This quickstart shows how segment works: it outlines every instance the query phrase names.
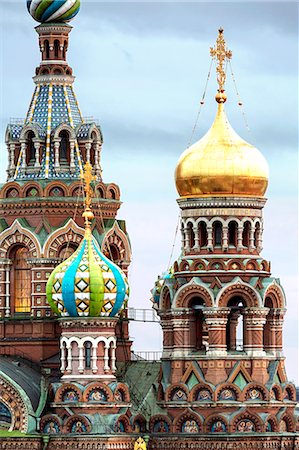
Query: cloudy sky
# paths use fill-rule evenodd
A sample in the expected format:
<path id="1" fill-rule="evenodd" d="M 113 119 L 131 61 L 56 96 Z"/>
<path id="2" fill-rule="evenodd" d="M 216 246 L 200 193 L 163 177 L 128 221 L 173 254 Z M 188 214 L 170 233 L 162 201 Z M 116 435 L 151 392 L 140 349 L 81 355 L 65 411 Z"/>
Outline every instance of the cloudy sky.
<path id="1" fill-rule="evenodd" d="M 297 287 L 298 256 L 297 233 L 298 70 L 298 4 L 290 2 L 105 2 L 82 0 L 81 12 L 73 22 L 68 59 L 76 76 L 75 89 L 83 115 L 99 118 L 105 142 L 102 161 L 104 182 L 117 182 L 121 188 L 123 204 L 118 217 L 126 219 L 133 250 L 133 257 L 130 276 L 131 294 L 130 305 L 139 308 L 151 308 L 150 291 L 158 274 L 166 269 L 171 252 L 178 218 L 177 194 L 174 185 L 173 174 L 177 160 L 188 144 L 205 84 L 210 63 L 209 48 L 214 45 L 219 27 L 223 26 L 228 46 L 233 52 L 232 64 L 251 132 L 246 129 L 231 80 L 227 81 L 227 110 L 230 121 L 238 133 L 261 150 L 269 162 L 271 175 L 266 208 L 263 257 L 272 261 L 272 274 L 279 277 L 287 293 L 288 307 L 285 329 L 285 348 L 289 378 L 298 382 Z M 25 0 L 4 2 L 0 0 L 1 47 L 0 162 L 1 166 L 0 179 L 5 182 L 6 152 L 4 144 L 5 127 L 10 117 L 25 117 L 34 87 L 31 78 L 40 59 L 37 38 L 34 28 L 36 24 L 26 11 Z M 143 323 L 130 326 L 136 350 L 159 350 L 161 346 L 160 325 Z M 208 87 L 206 102 L 200 116 L 194 140 L 206 132 L 212 121 L 216 110 L 214 96 L 216 87 L 214 71 Z M 173 255 L 179 256 L 179 238 Z"/>

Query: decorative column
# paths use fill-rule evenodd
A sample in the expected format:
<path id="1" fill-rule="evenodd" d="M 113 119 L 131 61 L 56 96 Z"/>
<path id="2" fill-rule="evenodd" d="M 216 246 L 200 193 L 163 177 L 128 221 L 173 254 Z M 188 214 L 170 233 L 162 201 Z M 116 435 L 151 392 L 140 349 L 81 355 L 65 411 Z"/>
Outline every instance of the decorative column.
<path id="1" fill-rule="evenodd" d="M 238 251 L 242 250 L 243 246 L 242 241 L 243 243 L 243 226 L 239 225 L 241 226 L 238 226 L 237 239 L 237 251 Z"/>
<path id="2" fill-rule="evenodd" d="M 184 227 L 185 240 L 185 244 L 184 249 L 185 249 L 185 253 L 190 251 L 190 241 L 189 230 L 187 226 Z"/>
<path id="3" fill-rule="evenodd" d="M 35 152 L 35 162 L 34 167 L 39 168 L 40 168 L 40 146 L 41 146 L 40 142 L 34 142 Z"/>
<path id="4" fill-rule="evenodd" d="M 72 371 L 72 352 L 71 343 L 68 343 L 67 346 L 67 364 L 66 371 L 69 373 L 73 372 Z"/>
<path id="5" fill-rule="evenodd" d="M 54 166 L 55 170 L 59 170 L 60 167 L 59 154 L 60 143 L 61 139 L 59 139 L 54 142 Z"/>
<path id="6" fill-rule="evenodd" d="M 62 343 L 60 347 L 61 357 L 61 363 L 60 370 L 63 374 L 66 368 L 66 348 L 65 343 Z"/>
<path id="7" fill-rule="evenodd" d="M 116 359 L 116 355 L 115 357 L 116 349 L 116 342 L 112 342 L 111 345 L 111 367 L 112 373 L 115 373 L 116 369 L 116 363 L 115 365 Z"/>
<path id="8" fill-rule="evenodd" d="M 95 158 L 95 168 L 96 176 L 99 178 L 97 179 L 101 179 L 102 173 L 100 161 L 101 149 L 101 144 L 97 143 L 94 144 Z"/>
<path id="9" fill-rule="evenodd" d="M 207 226 L 207 233 L 208 237 L 207 248 L 210 252 L 211 251 L 213 250 L 213 237 L 212 226 Z"/>
<path id="10" fill-rule="evenodd" d="M 237 349 L 237 328 L 239 319 L 241 314 L 239 313 L 241 312 L 234 312 L 231 316 L 229 323 L 229 332 L 230 342 L 228 342 L 228 348 L 232 351 L 236 351 Z"/>
<path id="11" fill-rule="evenodd" d="M 72 140 L 70 140 L 70 171 L 73 172 L 75 171 L 74 152 L 75 146 L 75 142 Z"/>
<path id="12" fill-rule="evenodd" d="M 84 347 L 81 340 L 78 345 L 79 354 L 78 359 L 79 363 L 78 368 L 79 373 L 83 373 L 84 371 Z"/>
<path id="13" fill-rule="evenodd" d="M 97 373 L 98 368 L 97 367 L 97 345 L 94 341 L 92 344 L 92 349 L 91 364 L 92 372 L 93 374 Z"/>
<path id="14" fill-rule="evenodd" d="M 106 341 L 104 348 L 104 371 L 105 373 L 109 371 L 110 370 L 109 361 L 109 346 L 107 345 L 109 345 Z"/>
<path id="15" fill-rule="evenodd" d="M 198 225 L 195 231 L 197 232 L 194 232 L 194 243 L 195 242 L 194 246 L 194 250 L 200 251 L 199 238 L 199 230 Z M 194 231 L 194 229 L 192 230 Z"/>
<path id="16" fill-rule="evenodd" d="M 208 308 L 203 310 L 203 313 L 205 317 L 205 322 L 208 328 L 209 342 L 209 350 L 207 351 L 207 355 L 212 356 L 220 356 L 222 357 L 227 355 L 226 332 L 226 327 L 228 319 L 228 315 L 230 312 L 230 308 Z"/>
<path id="17" fill-rule="evenodd" d="M 259 254 L 262 250 L 263 249 L 262 244 L 262 236 L 263 230 L 262 226 L 261 226 L 258 232 L 257 245 L 257 250 Z"/>
<path id="18" fill-rule="evenodd" d="M 86 154 L 86 162 L 89 162 L 90 164 L 90 157 L 91 143 L 87 143 L 85 144 Z"/>
<path id="19" fill-rule="evenodd" d="M 21 165 L 24 170 L 26 166 L 26 144 L 27 146 L 26 142 L 22 141 L 24 142 L 21 142 L 21 151 L 22 163 Z"/>
<path id="20" fill-rule="evenodd" d="M 223 226 L 222 237 L 222 247 L 225 252 L 228 248 L 228 228 L 227 226 Z"/>
<path id="21" fill-rule="evenodd" d="M 181 230 L 181 246 L 183 252 L 185 248 L 185 236 L 184 227 L 182 223 Z"/>
<path id="22" fill-rule="evenodd" d="M 284 317 L 286 310 L 284 309 L 276 309 L 274 313 L 273 324 L 275 339 L 275 348 L 276 356 L 282 356 L 283 352 L 283 329 Z"/>
<path id="23" fill-rule="evenodd" d="M 244 322 L 244 339 L 243 348 L 249 356 L 265 356 L 263 341 L 263 332 L 264 326 L 266 322 L 266 317 L 269 312 L 269 308 L 247 308 L 243 310 Z"/>
<path id="24" fill-rule="evenodd" d="M 226 344 L 226 329 L 228 317 L 230 311 L 229 308 L 208 308 L 203 310 L 206 325 L 208 329 L 209 343 L 209 349 L 205 354 L 209 357 L 208 364 L 208 368 L 205 377 L 206 381 L 216 385 L 227 380 L 227 374 L 225 368 L 225 360 L 227 355 Z"/>
<path id="25" fill-rule="evenodd" d="M 12 175 L 15 169 L 15 165 L 14 161 L 15 157 L 15 145 L 14 143 L 10 143 L 9 146 L 10 163 L 9 167 L 10 173 Z"/>
<path id="26" fill-rule="evenodd" d="M 253 227 L 250 228 L 249 241 L 249 250 L 251 253 L 254 249 L 254 238 L 255 228 Z"/>

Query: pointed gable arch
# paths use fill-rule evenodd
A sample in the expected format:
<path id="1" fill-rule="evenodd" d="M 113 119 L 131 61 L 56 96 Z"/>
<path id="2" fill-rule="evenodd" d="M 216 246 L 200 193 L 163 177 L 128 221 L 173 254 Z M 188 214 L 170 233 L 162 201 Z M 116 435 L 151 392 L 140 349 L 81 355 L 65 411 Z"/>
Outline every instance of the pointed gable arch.
<path id="1" fill-rule="evenodd" d="M 131 249 L 129 241 L 127 235 L 123 232 L 117 223 L 116 219 L 113 225 L 107 233 L 106 233 L 102 242 L 101 248 L 103 253 L 107 253 L 109 256 L 109 247 L 114 246 L 119 253 L 119 260 L 129 264 L 131 260 Z"/>
<path id="2" fill-rule="evenodd" d="M 21 245 L 25 246 L 28 250 L 30 255 L 34 258 L 38 258 L 42 256 L 41 246 L 35 234 L 26 228 L 22 226 L 17 218 L 10 227 L 4 230 L 0 234 L 0 258 L 8 258 L 9 253 L 12 248 L 17 245 Z"/>
<path id="3" fill-rule="evenodd" d="M 44 244 L 43 249 L 44 256 L 47 258 L 55 258 L 59 257 L 59 253 L 62 246 L 69 243 L 73 243 L 78 247 L 84 235 L 84 229 L 80 227 L 75 223 L 73 219 L 69 219 L 67 223 L 62 227 L 50 234 Z"/>

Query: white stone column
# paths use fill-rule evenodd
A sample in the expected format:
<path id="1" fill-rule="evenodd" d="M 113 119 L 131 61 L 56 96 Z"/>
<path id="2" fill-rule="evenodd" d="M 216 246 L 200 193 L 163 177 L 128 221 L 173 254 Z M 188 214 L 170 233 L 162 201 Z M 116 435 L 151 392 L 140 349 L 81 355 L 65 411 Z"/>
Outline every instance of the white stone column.
<path id="1" fill-rule="evenodd" d="M 182 223 L 181 230 L 181 246 L 183 252 L 185 248 L 185 237 L 184 226 Z"/>
<path id="2" fill-rule="evenodd" d="M 85 144 L 86 154 L 86 162 L 89 162 L 90 164 L 90 157 L 91 143 L 87 143 Z"/>
<path id="3" fill-rule="evenodd" d="M 61 362 L 60 371 L 63 373 L 65 371 L 66 367 L 66 350 L 65 343 L 62 343 L 60 347 L 61 355 Z"/>
<path id="4" fill-rule="evenodd" d="M 14 143 L 10 143 L 9 146 L 9 162 L 10 162 L 9 166 L 9 170 L 12 172 L 14 171 L 15 167 L 14 159 L 15 157 L 15 145 Z"/>
<path id="5" fill-rule="evenodd" d="M 187 226 L 184 227 L 185 239 L 185 247 L 184 245 L 185 252 L 191 251 L 190 250 L 190 241 L 189 230 Z"/>
<path id="6" fill-rule="evenodd" d="M 57 171 L 60 167 L 59 154 L 60 140 L 54 142 L 54 167 Z"/>
<path id="7" fill-rule="evenodd" d="M 93 373 L 97 373 L 98 369 L 97 364 L 97 345 L 94 341 L 92 344 L 91 367 Z"/>
<path id="8" fill-rule="evenodd" d="M 26 142 L 22 142 L 21 144 L 21 148 L 22 162 L 22 168 L 25 168 L 26 166 Z"/>
<path id="9" fill-rule="evenodd" d="M 110 370 L 109 361 L 109 347 L 107 343 L 105 343 L 104 352 L 104 372 L 106 372 Z"/>
<path id="10" fill-rule="evenodd" d="M 223 226 L 222 233 L 222 247 L 225 252 L 228 248 L 228 228 L 227 226 Z"/>
<path id="11" fill-rule="evenodd" d="M 69 342 L 67 345 L 67 364 L 66 371 L 70 373 L 72 372 L 72 350 L 71 345 Z"/>
<path id="12" fill-rule="evenodd" d="M 40 142 L 34 142 L 35 152 L 35 162 L 34 167 L 39 168 L 40 166 L 40 160 L 39 162 L 40 156 L 40 146 L 41 146 Z"/>
<path id="13" fill-rule="evenodd" d="M 198 224 L 195 229 L 195 231 L 193 227 L 194 235 L 194 243 L 195 241 L 194 249 L 198 250 L 200 249 L 199 240 L 199 229 Z"/>
<path id="14" fill-rule="evenodd" d="M 258 233 L 258 237 L 257 241 L 258 245 L 257 250 L 259 254 L 262 250 L 263 249 L 262 244 L 262 234 L 263 232 L 262 223 L 261 226 L 259 229 Z"/>
<path id="15" fill-rule="evenodd" d="M 238 225 L 237 242 L 237 250 L 240 251 L 243 247 L 242 240 L 243 242 L 243 225 L 240 225 L 239 227 Z"/>
<path id="16" fill-rule="evenodd" d="M 75 171 L 74 153 L 75 146 L 75 142 L 70 140 L 70 171 L 73 172 Z"/>
<path id="17" fill-rule="evenodd" d="M 250 228 L 249 241 L 249 250 L 251 253 L 254 249 L 254 236 L 255 228 L 253 227 Z"/>
<path id="18" fill-rule="evenodd" d="M 85 367 L 84 360 L 84 347 L 81 341 L 78 345 L 79 355 L 79 362 L 78 369 L 79 373 L 83 373 L 84 371 L 84 365 Z"/>
<path id="19" fill-rule="evenodd" d="M 113 374 L 116 370 L 116 366 L 115 361 L 116 363 L 116 355 L 115 357 L 116 349 L 116 343 L 115 341 L 111 343 L 111 366 L 112 372 Z"/>
<path id="20" fill-rule="evenodd" d="M 208 238 L 207 246 L 208 250 L 213 250 L 213 235 L 212 226 L 208 225 L 210 226 L 207 226 L 207 230 Z"/>

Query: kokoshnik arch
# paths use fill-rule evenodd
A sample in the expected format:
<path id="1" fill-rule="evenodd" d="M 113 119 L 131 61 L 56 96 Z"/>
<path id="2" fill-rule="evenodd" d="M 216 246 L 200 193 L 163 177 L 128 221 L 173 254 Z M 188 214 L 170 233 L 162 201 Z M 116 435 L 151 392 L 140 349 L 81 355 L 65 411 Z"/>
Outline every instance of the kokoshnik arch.
<path id="1" fill-rule="evenodd" d="M 270 263 L 261 256 L 263 241 L 263 210 L 268 182 L 268 165 L 261 152 L 235 133 L 225 114 L 225 63 L 233 56 L 226 46 L 222 28 L 211 54 L 217 65 L 218 91 L 216 95 L 217 109 L 215 120 L 207 134 L 183 153 L 176 167 L 175 175 L 181 219 L 182 252 L 169 272 L 159 277 L 152 292 L 153 307 L 159 315 L 163 332 L 163 353 L 160 361 L 141 360 L 131 350 L 127 313 L 129 286 L 126 278 L 131 258 L 131 250 L 125 222 L 115 217 L 121 204 L 119 186 L 102 180 L 101 157 L 103 137 L 99 123 L 83 118 L 73 87 L 73 72 L 66 59 L 71 28 L 68 22 L 79 12 L 80 0 L 27 0 L 28 12 L 40 23 L 36 28 L 42 60 L 34 76 L 35 89 L 24 121 L 8 124 L 6 134 L 8 156 L 7 181 L 0 188 L 0 447 L 25 449 L 145 449 L 147 444 L 150 449 L 228 449 L 299 448 L 295 387 L 287 379 L 283 355 L 282 332 L 286 303 L 284 291 L 278 279 L 271 276 Z"/>

